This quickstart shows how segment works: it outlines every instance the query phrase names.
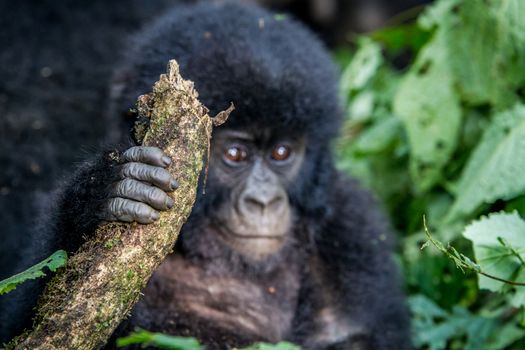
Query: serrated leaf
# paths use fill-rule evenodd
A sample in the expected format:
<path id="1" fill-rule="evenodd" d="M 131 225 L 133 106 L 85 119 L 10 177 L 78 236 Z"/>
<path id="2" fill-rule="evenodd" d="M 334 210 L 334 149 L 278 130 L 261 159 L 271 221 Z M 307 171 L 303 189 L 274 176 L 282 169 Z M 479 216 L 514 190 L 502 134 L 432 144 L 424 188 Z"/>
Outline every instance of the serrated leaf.
<path id="1" fill-rule="evenodd" d="M 494 213 L 475 221 L 466 227 L 462 235 L 472 241 L 477 264 L 478 264 L 483 272 L 506 280 L 524 282 L 525 258 L 525 222 L 516 212 L 510 213 Z M 486 289 L 497 292 L 504 292 L 505 283 L 479 275 L 479 288 Z M 514 297 L 516 302 L 524 301 L 525 296 L 525 288 L 517 288 Z M 504 246 L 498 238 L 502 238 L 507 242 L 508 246 Z"/>
<path id="2" fill-rule="evenodd" d="M 410 173 L 418 192 L 424 192 L 428 190 L 441 179 L 443 167 L 449 160 L 456 146 L 460 129 L 461 117 L 461 111 L 458 98 L 454 88 L 454 80 L 447 61 L 446 39 L 441 31 L 438 31 L 432 40 L 421 51 L 414 65 L 401 83 L 394 100 L 394 111 L 402 120 L 406 129 L 410 146 L 411 157 L 410 162 Z"/>
<path id="3" fill-rule="evenodd" d="M 64 250 L 59 250 L 54 253 L 49 257 L 39 263 L 20 273 L 1 281 L 0 282 L 0 295 L 5 294 L 15 289 L 19 285 L 23 283 L 28 280 L 35 279 L 46 276 L 44 269 L 48 269 L 54 273 L 58 268 L 65 266 L 67 262 L 67 254 Z"/>
<path id="4" fill-rule="evenodd" d="M 447 220 L 451 221 L 470 214 L 483 203 L 492 203 L 499 199 L 509 200 L 525 193 L 525 176 L 520 175 L 525 167 L 525 106 L 519 105 L 511 110 L 496 115 L 492 123 L 485 132 L 479 144 L 474 151 L 462 174 L 457 186 L 459 192 L 456 195 L 456 199 L 447 216 Z"/>

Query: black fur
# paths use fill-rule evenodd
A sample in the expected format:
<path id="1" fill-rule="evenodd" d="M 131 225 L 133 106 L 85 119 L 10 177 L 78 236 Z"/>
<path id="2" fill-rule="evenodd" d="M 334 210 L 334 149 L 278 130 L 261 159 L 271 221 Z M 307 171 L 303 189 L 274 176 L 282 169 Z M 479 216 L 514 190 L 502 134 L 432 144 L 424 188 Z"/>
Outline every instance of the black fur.
<path id="1" fill-rule="evenodd" d="M 210 324 L 185 309 L 170 313 L 166 307 L 178 293 L 169 290 L 172 275 L 156 274 L 146 292 L 146 297 L 135 309 L 133 316 L 119 331 L 125 332 L 136 325 L 152 330 L 199 336 L 210 349 L 244 345 L 261 340 L 291 340 L 309 349 L 406 349 L 410 347 L 408 319 L 401 292 L 397 272 L 390 255 L 392 247 L 385 222 L 370 195 L 335 170 L 331 153 L 331 144 L 340 126 L 341 112 L 338 105 L 336 73 L 329 56 L 315 37 L 292 19 L 279 20 L 270 13 L 254 7 L 227 3 L 197 5 L 168 12 L 134 41 L 131 52 L 117 79 L 124 89 L 115 96 L 110 109 L 123 115 L 140 93 L 148 92 L 170 58 L 177 58 L 183 76 L 194 81 L 203 101 L 213 113 L 222 110 L 233 100 L 237 108 L 224 127 L 256 131 L 271 129 L 272 133 L 305 135 L 307 146 L 305 160 L 297 180 L 288 191 L 297 219 L 294 228 L 294 237 L 281 253 L 265 263 L 251 261 L 224 247 L 208 228 L 213 226 L 213 210 L 222 200 L 224 193 L 210 177 L 204 196 L 200 190 L 196 206 L 180 237 L 173 259 L 206 272 L 206 277 L 230 280 L 240 285 L 239 297 L 255 303 L 253 308 L 270 308 L 278 317 L 274 329 L 251 332 L 233 332 L 218 323 Z M 84 164 L 58 197 L 53 219 L 33 242 L 25 257 L 46 256 L 55 249 L 64 248 L 73 251 L 101 220 L 92 214 L 98 212 L 116 175 L 108 151 L 92 161 Z M 26 300 L 2 306 L 0 314 L 7 330 L 2 336 L 11 336 L 27 323 L 20 322 L 28 312 L 37 287 L 32 285 L 14 293 L 14 297 Z M 242 288 L 261 290 L 269 286 L 277 290 L 255 300 L 244 294 Z M 331 331 L 353 335 L 342 339 L 330 340 Z M 121 140 L 125 142 L 129 125 L 123 122 Z M 234 301 L 224 300 L 224 308 L 239 307 Z M 184 292 L 184 279 L 172 285 Z"/>

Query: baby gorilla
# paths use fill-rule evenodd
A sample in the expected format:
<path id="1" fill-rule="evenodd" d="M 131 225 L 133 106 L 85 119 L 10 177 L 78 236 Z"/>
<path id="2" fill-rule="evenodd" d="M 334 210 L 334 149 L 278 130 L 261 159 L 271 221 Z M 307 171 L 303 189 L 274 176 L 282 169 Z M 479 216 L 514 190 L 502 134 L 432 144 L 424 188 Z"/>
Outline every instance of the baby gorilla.
<path id="1" fill-rule="evenodd" d="M 116 77 L 110 111 L 127 115 L 138 95 L 149 91 L 172 57 L 177 59 L 184 77 L 193 81 L 203 103 L 215 114 L 233 102 L 236 108 L 224 125 L 213 131 L 208 179 L 201 182 L 194 208 L 180 235 L 174 250 L 154 274 L 128 320 L 116 331 L 115 336 L 126 335 L 135 327 L 178 335 L 195 336 L 210 349 L 226 349 L 248 345 L 258 341 L 276 342 L 287 339 L 307 349 L 406 349 L 410 348 L 408 318 L 396 269 L 391 259 L 391 242 L 383 219 L 370 195 L 335 169 L 331 145 L 339 129 L 342 115 L 338 99 L 336 70 L 329 56 L 315 37 L 292 19 L 274 15 L 256 7 L 230 2 L 205 4 L 173 9 L 141 33 L 132 44 L 133 49 Z M 133 117 L 122 129 L 121 162 L 115 162 L 114 148 L 103 152 L 81 166 L 57 199 L 57 206 L 44 231 L 39 229 L 22 265 L 27 266 L 61 248 L 74 252 L 102 221 L 135 221 L 145 225 L 158 219 L 160 211 L 176 206 L 167 194 L 177 188 L 177 181 L 164 169 L 171 161 L 161 150 L 126 143 Z M 28 284 L 12 294 L 20 300 L 2 304 L 2 313 L 9 316 L 3 326 L 8 335 L 15 335 L 28 322 L 39 288 Z"/>

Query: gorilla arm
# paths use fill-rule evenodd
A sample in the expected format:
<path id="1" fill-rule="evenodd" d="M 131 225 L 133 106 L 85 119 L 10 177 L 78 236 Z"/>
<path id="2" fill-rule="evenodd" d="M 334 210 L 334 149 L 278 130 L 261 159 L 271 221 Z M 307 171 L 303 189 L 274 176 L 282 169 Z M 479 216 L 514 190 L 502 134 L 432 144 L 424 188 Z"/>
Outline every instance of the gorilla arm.
<path id="1" fill-rule="evenodd" d="M 177 188 L 178 184 L 165 168 L 171 164 L 171 159 L 164 154 L 160 149 L 152 147 L 131 147 L 120 155 L 117 151 L 108 151 L 101 154 L 95 159 L 82 165 L 59 198 L 59 205 L 52 234 L 52 250 L 61 248 L 73 252 L 77 250 L 86 238 L 91 237 L 99 224 L 105 221 L 120 221 L 145 223 L 150 223 L 159 218 L 159 213 L 155 210 L 165 210 L 173 207 L 173 201 L 164 191 L 170 192 Z"/>

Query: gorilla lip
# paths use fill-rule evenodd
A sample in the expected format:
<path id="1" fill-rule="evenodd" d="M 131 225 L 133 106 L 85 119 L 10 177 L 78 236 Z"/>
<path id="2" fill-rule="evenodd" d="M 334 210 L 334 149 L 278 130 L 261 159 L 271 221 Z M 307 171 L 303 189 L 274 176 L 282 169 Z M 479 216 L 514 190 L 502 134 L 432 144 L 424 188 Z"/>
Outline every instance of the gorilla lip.
<path id="1" fill-rule="evenodd" d="M 230 229 L 225 230 L 221 227 L 218 227 L 218 229 L 219 233 L 223 236 L 245 239 L 260 239 L 279 240 L 283 240 L 287 235 L 286 233 L 278 234 L 244 234 L 230 228 Z"/>
<path id="2" fill-rule="evenodd" d="M 268 239 L 277 240 L 284 239 L 285 235 L 287 234 L 275 235 L 266 235 L 254 234 L 256 235 L 250 234 L 241 234 L 234 232 L 231 231 L 226 234 L 228 234 L 234 236 L 237 238 L 248 239 Z"/>

